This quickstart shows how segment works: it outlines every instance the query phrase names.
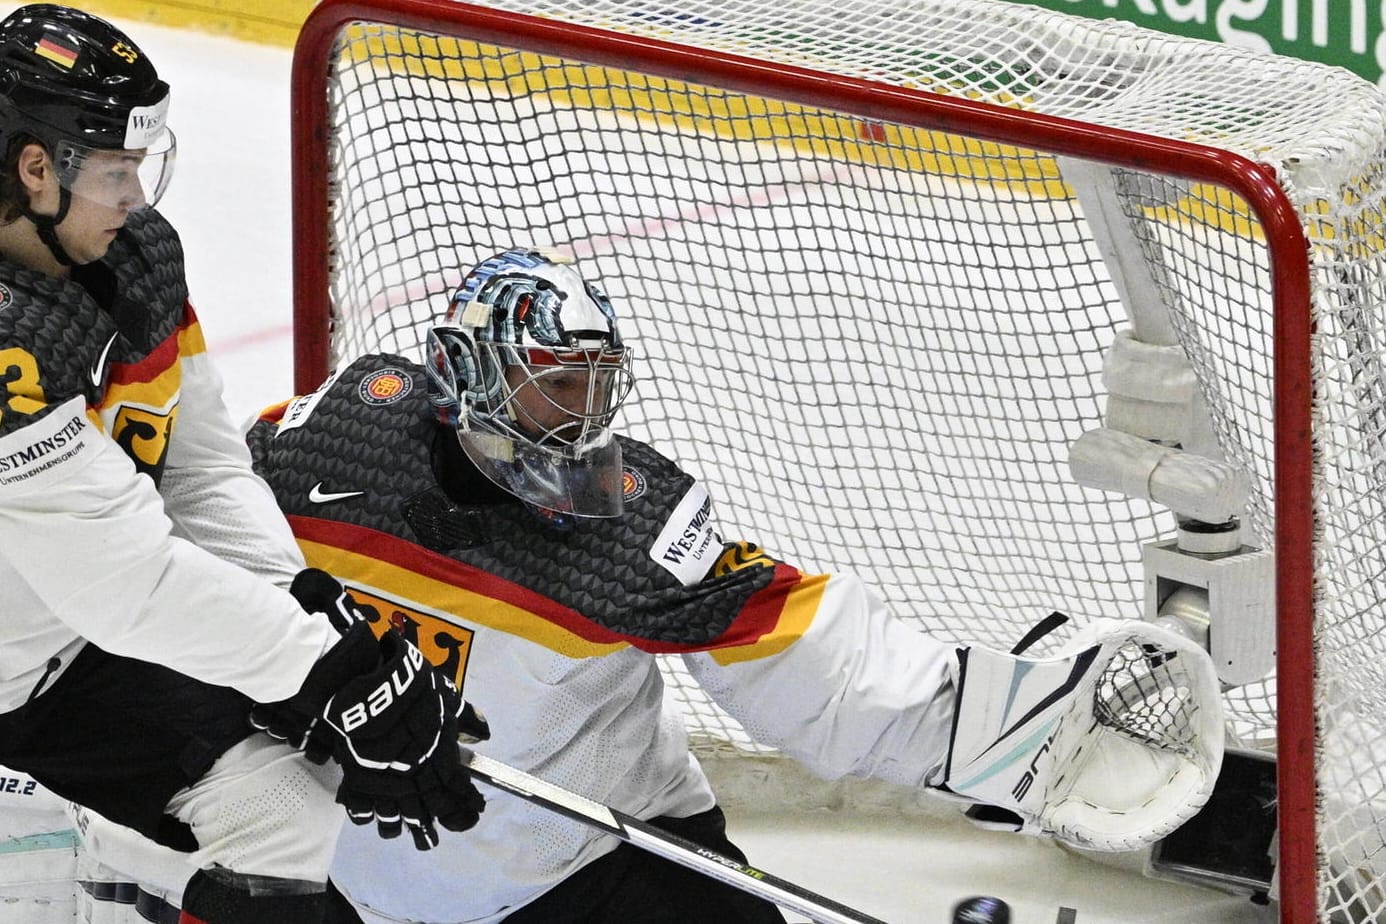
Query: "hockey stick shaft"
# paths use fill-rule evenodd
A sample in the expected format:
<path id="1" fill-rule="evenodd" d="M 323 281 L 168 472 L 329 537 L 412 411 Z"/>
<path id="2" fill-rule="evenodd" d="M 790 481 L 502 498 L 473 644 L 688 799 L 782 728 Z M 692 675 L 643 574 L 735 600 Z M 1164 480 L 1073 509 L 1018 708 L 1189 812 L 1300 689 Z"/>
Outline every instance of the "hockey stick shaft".
<path id="1" fill-rule="evenodd" d="M 734 859 L 701 846 L 613 808 L 552 784 L 462 746 L 461 750 L 463 763 L 475 778 L 541 807 L 557 813 L 738 889 L 804 915 L 819 924 L 886 924 L 877 919 Z"/>

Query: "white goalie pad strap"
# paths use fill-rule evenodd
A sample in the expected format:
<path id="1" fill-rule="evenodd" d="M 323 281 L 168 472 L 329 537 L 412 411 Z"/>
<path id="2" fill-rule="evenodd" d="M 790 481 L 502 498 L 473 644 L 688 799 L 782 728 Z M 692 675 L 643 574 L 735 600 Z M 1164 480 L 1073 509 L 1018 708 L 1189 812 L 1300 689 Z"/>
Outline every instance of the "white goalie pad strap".
<path id="1" fill-rule="evenodd" d="M 1014 811 L 1038 831 L 1080 847 L 1101 850 L 1129 850 L 1154 842 L 1177 828 L 1207 801 L 1221 765 L 1224 731 L 1220 688 L 1211 658 L 1193 642 L 1150 623 L 1103 620 L 1089 625 L 1063 651 L 1049 658 L 1022 658 L 977 647 L 959 649 L 955 723 L 945 781 L 948 790 L 969 799 Z"/>

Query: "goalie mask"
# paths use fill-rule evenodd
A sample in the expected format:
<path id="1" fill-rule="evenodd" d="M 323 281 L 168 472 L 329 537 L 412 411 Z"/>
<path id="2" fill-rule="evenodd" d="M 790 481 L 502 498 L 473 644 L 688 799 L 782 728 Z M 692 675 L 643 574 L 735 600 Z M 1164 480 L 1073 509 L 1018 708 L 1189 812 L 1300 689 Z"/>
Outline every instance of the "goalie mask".
<path id="1" fill-rule="evenodd" d="M 465 454 L 487 478 L 522 500 L 547 512 L 583 517 L 612 517 L 623 510 L 621 451 L 609 424 L 633 387 L 630 351 L 621 340 L 614 311 L 607 297 L 556 254 L 512 248 L 474 267 L 454 294 L 443 323 L 428 332 L 425 361 L 431 397 L 443 422 L 455 429 Z"/>

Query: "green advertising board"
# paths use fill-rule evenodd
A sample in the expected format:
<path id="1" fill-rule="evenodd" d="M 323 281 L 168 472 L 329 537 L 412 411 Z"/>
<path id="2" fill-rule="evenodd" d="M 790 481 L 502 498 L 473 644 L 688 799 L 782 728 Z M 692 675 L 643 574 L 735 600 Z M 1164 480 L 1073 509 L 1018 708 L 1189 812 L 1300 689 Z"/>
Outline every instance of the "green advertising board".
<path id="1" fill-rule="evenodd" d="M 1015 0 L 1037 6 L 1096 19 L 1115 18 L 1173 34 L 1210 40 L 1343 66 L 1386 89 L 1386 2 L 1362 0 Z"/>

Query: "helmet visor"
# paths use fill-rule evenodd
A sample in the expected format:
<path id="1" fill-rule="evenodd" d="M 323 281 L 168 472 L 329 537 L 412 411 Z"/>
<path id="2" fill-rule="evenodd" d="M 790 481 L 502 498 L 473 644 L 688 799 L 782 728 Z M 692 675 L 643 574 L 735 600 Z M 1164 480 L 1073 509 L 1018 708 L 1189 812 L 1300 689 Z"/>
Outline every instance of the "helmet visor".
<path id="1" fill-rule="evenodd" d="M 564 452 L 488 430 L 473 429 L 458 431 L 460 443 L 467 456 L 485 476 L 510 493 L 541 508 L 582 517 L 615 517 L 623 513 L 622 457 L 619 443 L 607 429 L 585 445 L 565 447 Z"/>
<path id="2" fill-rule="evenodd" d="M 143 149 L 114 149 L 92 148 L 70 142 L 60 143 L 57 155 L 58 179 L 73 195 L 106 207 L 133 210 L 154 205 L 160 200 L 170 181 L 176 157 L 176 137 L 166 127 Z"/>

